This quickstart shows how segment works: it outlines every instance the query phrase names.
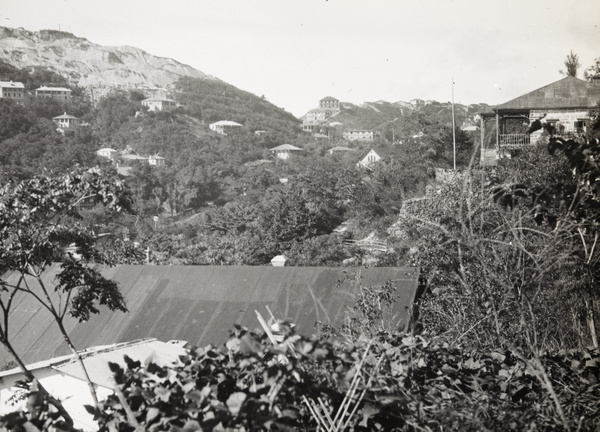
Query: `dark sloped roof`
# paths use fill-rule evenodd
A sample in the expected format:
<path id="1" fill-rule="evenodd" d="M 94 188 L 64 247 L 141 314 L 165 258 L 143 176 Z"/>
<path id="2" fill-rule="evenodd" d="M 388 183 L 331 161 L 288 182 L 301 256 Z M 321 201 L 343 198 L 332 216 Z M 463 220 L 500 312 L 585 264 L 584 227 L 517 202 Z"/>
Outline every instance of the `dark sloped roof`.
<path id="1" fill-rule="evenodd" d="M 226 341 L 234 324 L 242 324 L 252 329 L 260 327 L 254 310 L 268 318 L 267 305 L 278 319 L 287 319 L 294 323 L 299 333 L 307 335 L 313 334 L 316 320 L 339 327 L 343 320 L 346 306 L 354 304 L 354 295 L 358 287 L 347 278 L 355 271 L 360 271 L 363 286 L 378 286 L 389 280 L 396 281 L 398 300 L 394 309 L 394 319 L 400 327 L 408 322 L 408 310 L 415 298 L 418 281 L 418 270 L 414 268 L 373 268 L 357 269 L 341 267 L 199 266 L 177 266 L 122 265 L 101 270 L 104 275 L 117 282 L 127 302 L 129 313 L 111 312 L 103 307 L 99 315 L 95 315 L 85 324 L 70 318 L 66 321 L 67 331 L 78 349 L 151 337 L 164 341 L 185 340 L 194 345 L 220 344 Z M 69 353 L 65 343 L 47 311 L 29 296 L 20 295 L 14 298 L 9 334 L 15 349 L 27 364 Z M 56 264 L 44 274 L 45 285 L 51 284 L 59 268 Z M 0 351 L 0 364 L 11 359 L 3 347 Z M 7 276 L 13 282 L 17 282 L 17 274 Z"/>
<path id="2" fill-rule="evenodd" d="M 596 108 L 600 100 L 600 85 L 595 83 L 584 81 L 574 77 L 567 77 L 550 84 L 495 107 L 493 111 L 512 110 L 545 109 L 585 109 Z"/>

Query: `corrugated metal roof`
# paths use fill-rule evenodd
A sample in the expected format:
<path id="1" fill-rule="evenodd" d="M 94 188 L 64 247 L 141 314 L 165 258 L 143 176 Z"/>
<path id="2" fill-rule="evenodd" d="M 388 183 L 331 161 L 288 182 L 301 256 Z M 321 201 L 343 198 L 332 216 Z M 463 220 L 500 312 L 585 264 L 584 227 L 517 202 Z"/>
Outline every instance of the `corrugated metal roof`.
<path id="1" fill-rule="evenodd" d="M 509 101 L 494 108 L 494 111 L 511 110 L 550 109 L 586 109 L 597 108 L 600 98 L 600 85 L 595 83 L 584 81 L 574 77 L 567 77 Z"/>
<path id="2" fill-rule="evenodd" d="M 75 346 L 79 349 L 152 337 L 166 341 L 175 339 L 188 341 L 192 345 L 220 344 L 226 341 L 234 323 L 258 329 L 255 309 L 265 316 L 267 305 L 278 319 L 286 319 L 294 323 L 299 333 L 309 335 L 314 332 L 314 323 L 318 321 L 338 326 L 343 322 L 346 306 L 353 305 L 358 286 L 348 279 L 354 270 L 360 271 L 363 286 L 378 286 L 389 280 L 396 281 L 398 300 L 394 308 L 394 318 L 400 326 L 408 322 L 408 311 L 415 297 L 418 283 L 418 270 L 414 268 L 373 268 L 357 269 L 342 267 L 201 266 L 179 266 L 122 265 L 101 270 L 104 275 L 117 282 L 127 302 L 130 313 L 112 312 L 104 309 L 84 324 L 68 318 L 64 324 Z M 9 335 L 14 347 L 27 364 L 70 353 L 48 312 L 31 297 L 17 295 L 13 302 Z M 56 264 L 44 274 L 45 284 L 51 284 L 59 268 Z M 0 351 L 0 362 L 12 360 L 3 347 Z M 16 274 L 7 276 L 15 283 L 17 278 Z"/>

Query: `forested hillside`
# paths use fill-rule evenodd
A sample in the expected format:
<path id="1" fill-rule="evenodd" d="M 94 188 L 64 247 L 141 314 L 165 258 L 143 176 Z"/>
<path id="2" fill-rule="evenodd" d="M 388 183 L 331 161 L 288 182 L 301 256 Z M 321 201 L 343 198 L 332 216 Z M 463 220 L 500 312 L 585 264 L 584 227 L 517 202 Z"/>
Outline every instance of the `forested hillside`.
<path id="1" fill-rule="evenodd" d="M 296 265 L 340 264 L 345 260 L 361 264 L 363 252 L 342 245 L 343 238 L 386 237 L 385 230 L 394 220 L 405 199 L 422 194 L 426 186 L 434 180 L 434 169 L 452 167 L 452 133 L 443 114 L 432 119 L 413 111 L 403 121 L 415 123 L 426 135 L 394 145 L 381 135 L 374 144 L 351 144 L 354 150 L 342 156 L 328 154 L 327 150 L 336 145 L 349 145 L 339 139 L 317 139 L 299 129 L 297 119 L 263 99 L 217 80 L 181 78 L 170 95 L 180 106 L 172 112 L 148 112 L 140 103 L 147 96 L 140 90 L 116 91 L 101 98 L 94 107 L 84 92 L 76 89 L 70 103 L 28 96 L 23 103 L 0 99 L 0 138 L 2 142 L 0 157 L 3 178 L 25 179 L 37 174 L 62 174 L 76 167 L 100 166 L 117 176 L 116 169 L 130 169 L 125 181 L 130 190 L 136 214 L 115 219 L 96 214 L 91 218 L 106 231 L 141 242 L 152 251 L 152 260 L 159 263 L 216 264 L 264 264 L 277 254 L 286 253 Z M 24 80 L 29 91 L 48 81 L 66 86 L 57 75 L 43 69 L 21 70 L 5 65 L 5 71 L 11 78 Z M 356 164 L 373 145 L 386 147 L 390 157 L 368 170 L 359 169 Z M 51 118 L 65 112 L 81 118 L 86 124 L 72 131 L 57 131 Z M 472 155 L 473 142 L 469 136 L 457 130 L 458 166 L 467 166 Z M 285 143 L 297 146 L 305 150 L 289 161 L 277 160 L 268 149 Z M 208 126 L 216 120 L 233 120 L 244 126 L 224 136 L 211 131 Z M 145 157 L 156 155 L 165 158 L 165 165 L 156 167 L 133 160 L 126 155 Z M 114 162 L 97 156 L 96 150 L 109 147 L 122 153 Z M 398 246 L 393 254 L 379 261 L 393 263 L 401 257 L 405 246 Z M 367 119 L 372 110 L 361 109 L 356 118 Z M 333 230 L 345 221 L 343 234 Z M 340 115 L 351 116 L 351 110 L 345 110 Z"/>

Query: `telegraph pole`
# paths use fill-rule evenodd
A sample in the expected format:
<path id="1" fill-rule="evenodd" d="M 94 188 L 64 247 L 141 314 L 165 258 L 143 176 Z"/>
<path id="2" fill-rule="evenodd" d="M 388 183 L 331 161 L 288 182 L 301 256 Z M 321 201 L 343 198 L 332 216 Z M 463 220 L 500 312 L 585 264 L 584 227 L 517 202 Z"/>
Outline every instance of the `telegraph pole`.
<path id="1" fill-rule="evenodd" d="M 455 127 L 455 121 L 454 100 L 454 81 L 452 76 L 452 121 L 453 143 L 453 165 L 455 173 L 456 171 L 456 146 Z"/>

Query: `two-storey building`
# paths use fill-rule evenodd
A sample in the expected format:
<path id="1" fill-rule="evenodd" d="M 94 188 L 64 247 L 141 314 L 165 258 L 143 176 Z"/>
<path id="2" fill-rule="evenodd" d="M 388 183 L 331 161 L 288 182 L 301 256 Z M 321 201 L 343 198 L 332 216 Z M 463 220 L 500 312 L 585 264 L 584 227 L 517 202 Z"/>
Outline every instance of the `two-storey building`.
<path id="1" fill-rule="evenodd" d="M 20 100 L 24 99 L 25 92 L 23 83 L 19 82 L 7 81 L 0 81 L 0 98 L 4 98 Z"/>
<path id="2" fill-rule="evenodd" d="M 43 97 L 63 101 L 68 102 L 71 98 L 72 90 L 62 87 L 51 87 L 43 86 L 35 90 L 36 97 Z"/>
<path id="3" fill-rule="evenodd" d="M 141 101 L 142 106 L 147 107 L 149 111 L 154 111 L 152 112 L 160 111 L 169 112 L 174 110 L 177 106 L 177 102 L 173 100 L 164 98 L 148 98 Z"/>
<path id="4" fill-rule="evenodd" d="M 73 128 L 78 127 L 81 123 L 81 119 L 71 115 L 69 115 L 65 112 L 64 114 L 59 116 L 53 117 L 53 120 L 56 125 L 61 128 Z"/>

